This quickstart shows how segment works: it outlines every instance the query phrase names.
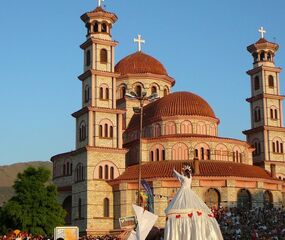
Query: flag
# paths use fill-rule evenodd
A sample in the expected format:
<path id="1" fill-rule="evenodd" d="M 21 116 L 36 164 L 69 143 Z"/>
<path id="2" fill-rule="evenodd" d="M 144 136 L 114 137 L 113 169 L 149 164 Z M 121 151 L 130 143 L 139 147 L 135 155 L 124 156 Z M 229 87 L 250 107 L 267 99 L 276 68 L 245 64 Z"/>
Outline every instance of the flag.
<path id="1" fill-rule="evenodd" d="M 148 210 L 153 213 L 154 213 L 154 209 L 153 205 L 154 201 L 154 198 L 151 187 L 150 186 L 146 180 L 142 179 L 141 182 L 141 183 L 148 195 Z"/>

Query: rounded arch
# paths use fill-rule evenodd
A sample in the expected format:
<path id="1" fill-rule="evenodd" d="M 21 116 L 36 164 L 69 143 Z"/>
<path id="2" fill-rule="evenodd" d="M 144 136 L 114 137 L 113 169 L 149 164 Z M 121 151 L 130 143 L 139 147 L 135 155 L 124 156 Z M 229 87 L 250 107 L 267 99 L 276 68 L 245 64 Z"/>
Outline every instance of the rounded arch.
<path id="1" fill-rule="evenodd" d="M 152 145 L 149 151 L 149 155 L 150 161 L 160 161 L 165 160 L 165 149 L 163 145 L 161 144 L 156 144 Z"/>
<path id="2" fill-rule="evenodd" d="M 260 61 L 265 61 L 266 60 L 265 56 L 265 54 L 266 56 L 265 51 L 261 51 L 260 54 Z"/>
<path id="3" fill-rule="evenodd" d="M 221 201 L 221 197 L 220 193 L 217 189 L 213 188 L 209 188 L 205 193 L 205 202 L 209 208 L 217 208 L 215 209 L 219 208 Z"/>
<path id="4" fill-rule="evenodd" d="M 242 163 L 243 159 L 243 155 L 241 150 L 240 147 L 236 146 L 234 146 L 233 149 L 232 154 L 233 162 Z"/>
<path id="5" fill-rule="evenodd" d="M 188 160 L 189 158 L 189 153 L 188 146 L 184 143 L 176 143 L 172 148 L 172 160 Z"/>
<path id="6" fill-rule="evenodd" d="M 119 84 L 118 90 L 118 94 L 117 95 L 118 99 L 124 98 L 127 90 L 127 85 L 125 84 L 121 84 L 120 86 Z"/>
<path id="7" fill-rule="evenodd" d="M 215 149 L 216 160 L 218 160 L 227 161 L 228 159 L 228 148 L 223 144 L 218 144 Z"/>
<path id="8" fill-rule="evenodd" d="M 167 96 L 169 93 L 169 87 L 168 86 L 164 86 L 163 92 L 163 96 Z"/>
<path id="9" fill-rule="evenodd" d="M 261 152 L 261 144 L 259 139 L 258 138 L 254 138 L 252 141 L 251 145 L 255 148 L 254 153 L 253 151 L 253 156 L 259 156 Z"/>
<path id="10" fill-rule="evenodd" d="M 264 203 L 264 207 L 272 207 L 273 205 L 273 195 L 271 191 L 267 190 L 266 190 L 263 195 Z"/>
<path id="11" fill-rule="evenodd" d="M 94 179 L 106 179 L 106 175 L 107 175 L 108 175 L 108 179 L 113 179 L 117 178 L 120 174 L 119 173 L 119 168 L 112 162 L 108 160 L 104 160 L 97 164 L 94 169 L 93 176 Z M 107 170 L 108 174 L 106 174 L 106 170 Z M 108 171 L 106 168 L 107 165 Z"/>
<path id="12" fill-rule="evenodd" d="M 103 48 L 100 50 L 100 63 L 106 64 L 108 61 L 108 53 L 107 49 Z"/>
<path id="13" fill-rule="evenodd" d="M 72 196 L 70 195 L 68 196 L 67 196 L 64 200 L 62 204 L 62 207 L 66 212 L 67 213 L 65 217 L 65 223 L 66 225 L 70 225 L 71 224 L 72 216 Z"/>
<path id="14" fill-rule="evenodd" d="M 206 133 L 206 124 L 203 122 L 198 122 L 196 125 L 196 134 L 200 134 L 205 135 Z"/>
<path id="15" fill-rule="evenodd" d="M 106 138 L 113 138 L 114 132 L 114 127 L 113 122 L 109 119 L 105 118 L 107 119 L 102 119 L 99 123 L 99 137 Z"/>
<path id="16" fill-rule="evenodd" d="M 180 132 L 183 134 L 188 134 L 192 133 L 192 123 L 190 121 L 186 120 L 182 122 L 180 126 Z"/>
<path id="17" fill-rule="evenodd" d="M 150 84 L 151 94 L 157 93 L 158 95 L 160 88 L 160 86 L 156 83 L 154 82 Z"/>
<path id="18" fill-rule="evenodd" d="M 82 120 L 79 125 L 79 141 L 84 141 L 86 139 L 87 135 L 87 126 L 85 120 Z"/>
<path id="19" fill-rule="evenodd" d="M 176 126 L 175 122 L 169 121 L 171 122 L 167 122 L 165 125 L 165 135 L 167 135 L 176 134 L 177 130 L 176 132 Z"/>
<path id="20" fill-rule="evenodd" d="M 99 99 L 104 100 L 110 99 L 109 98 L 109 87 L 106 83 L 102 83 L 101 85 L 100 83 L 99 90 Z"/>
<path id="21" fill-rule="evenodd" d="M 252 204 L 252 197 L 249 191 L 250 190 L 244 189 L 240 189 L 237 194 L 237 207 L 240 208 L 245 208 L 250 209 Z"/>
<path id="22" fill-rule="evenodd" d="M 143 84 L 144 83 L 139 82 L 135 82 L 133 85 L 133 89 L 135 93 L 139 96 L 141 96 L 141 94 L 144 90 L 145 88 Z"/>
<path id="23" fill-rule="evenodd" d="M 202 160 L 210 160 L 211 158 L 211 154 L 209 146 L 207 143 L 198 143 L 194 148 L 195 150 L 194 157 L 199 159 Z"/>

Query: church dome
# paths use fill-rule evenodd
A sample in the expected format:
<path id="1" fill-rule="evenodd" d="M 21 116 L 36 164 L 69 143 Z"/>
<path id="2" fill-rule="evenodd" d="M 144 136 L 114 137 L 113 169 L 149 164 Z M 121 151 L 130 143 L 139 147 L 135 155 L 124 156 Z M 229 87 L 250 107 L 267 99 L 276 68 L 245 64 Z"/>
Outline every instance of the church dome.
<path id="1" fill-rule="evenodd" d="M 161 75 L 168 75 L 166 70 L 162 64 L 156 59 L 140 51 L 137 52 L 132 54 L 126 57 L 119 61 L 115 67 L 115 72 L 119 73 L 123 75 L 130 74 L 142 74 L 149 73 Z"/>
<path id="2" fill-rule="evenodd" d="M 164 97 L 156 101 L 145 106 L 144 109 L 143 124 L 147 125 L 160 120 L 165 117 L 178 116 L 199 116 L 212 118 L 216 119 L 215 113 L 208 103 L 204 99 L 197 95 L 190 92 L 175 92 Z M 134 115 L 131 120 L 128 127 L 130 129 L 138 126 L 140 119 L 138 115 Z"/>

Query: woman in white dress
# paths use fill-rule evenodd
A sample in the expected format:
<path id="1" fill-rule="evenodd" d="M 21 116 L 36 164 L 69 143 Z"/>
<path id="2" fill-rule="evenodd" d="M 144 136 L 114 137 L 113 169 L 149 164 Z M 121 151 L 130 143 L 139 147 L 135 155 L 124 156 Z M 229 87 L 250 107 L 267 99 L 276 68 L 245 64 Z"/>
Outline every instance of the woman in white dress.
<path id="1" fill-rule="evenodd" d="M 186 165 L 183 169 L 184 171 L 184 175 L 179 174 L 175 169 L 173 170 L 175 175 L 181 183 L 181 187 L 174 197 L 165 211 L 167 217 L 164 235 L 164 240 L 222 240 L 223 238 L 218 224 L 211 211 L 203 201 L 192 191 L 191 186 L 192 180 L 191 167 Z"/>

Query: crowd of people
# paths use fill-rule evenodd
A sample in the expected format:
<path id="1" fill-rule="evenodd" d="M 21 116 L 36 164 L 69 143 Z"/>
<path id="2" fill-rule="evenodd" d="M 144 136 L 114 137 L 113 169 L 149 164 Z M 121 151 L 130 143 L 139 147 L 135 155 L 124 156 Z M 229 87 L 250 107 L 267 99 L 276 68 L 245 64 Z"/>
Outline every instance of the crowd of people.
<path id="1" fill-rule="evenodd" d="M 236 240 L 240 239 L 245 240 L 285 240 L 285 210 L 281 208 L 266 207 L 262 208 L 253 208 L 249 209 L 245 208 L 222 208 L 217 209 L 213 209 L 213 213 L 218 221 L 225 240 Z"/>
<path id="2" fill-rule="evenodd" d="M 244 208 L 226 208 L 221 207 L 217 209 L 213 208 L 212 210 L 219 224 L 225 240 L 285 240 L 285 209 L 281 208 L 266 207 L 262 208 L 254 208 L 250 209 Z M 27 233 L 22 233 L 16 234 L 12 232 L 4 236 L 0 236 L 0 240 L 46 240 L 53 239 L 53 237 L 39 236 L 33 236 Z M 121 238 L 117 236 L 107 235 L 105 236 L 100 236 L 96 237 L 92 236 L 82 236 L 79 240 L 118 240 Z M 160 236 L 156 239 L 161 239 L 163 231 L 160 231 Z"/>

